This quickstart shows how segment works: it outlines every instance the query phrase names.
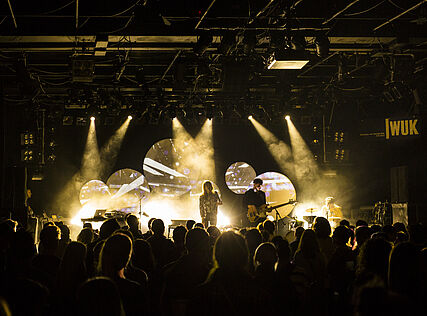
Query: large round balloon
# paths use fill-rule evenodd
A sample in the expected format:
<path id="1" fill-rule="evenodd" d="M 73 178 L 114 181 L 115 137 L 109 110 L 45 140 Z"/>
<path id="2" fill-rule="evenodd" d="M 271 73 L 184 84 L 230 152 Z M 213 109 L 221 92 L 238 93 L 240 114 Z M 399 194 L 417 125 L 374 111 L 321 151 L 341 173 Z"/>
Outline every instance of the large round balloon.
<path id="1" fill-rule="evenodd" d="M 144 201 L 148 199 L 150 192 L 148 182 L 144 176 L 138 171 L 131 169 L 120 169 L 112 174 L 107 181 L 107 184 L 111 193 L 111 201 L 118 209 L 129 208 L 134 208 L 140 205 Z"/>
<path id="2" fill-rule="evenodd" d="M 252 166 L 245 162 L 236 162 L 231 165 L 227 168 L 225 175 L 225 180 L 227 185 L 230 190 L 237 194 L 244 194 L 251 182 L 256 176 L 256 172 Z"/>
<path id="3" fill-rule="evenodd" d="M 296 191 L 294 186 L 288 177 L 283 174 L 276 172 L 266 172 L 255 177 L 263 180 L 262 190 L 266 193 L 266 198 L 267 202 L 270 206 L 274 206 L 287 203 L 291 200 L 296 200 Z M 289 214 L 292 210 L 294 206 L 291 204 L 277 208 L 278 214 L 273 211 L 272 216 L 279 215 L 279 217 L 283 217 Z M 250 189 L 253 185 L 253 180 L 251 184 L 247 189 Z"/>
<path id="4" fill-rule="evenodd" d="M 192 182 L 196 183 L 197 179 L 197 175 L 192 174 L 192 170 L 187 166 L 184 157 L 188 156 L 191 146 L 187 143 L 183 143 L 180 148 L 177 147 L 172 139 L 164 139 L 155 143 L 149 150 L 144 158 L 143 167 L 144 174 L 153 192 L 161 194 L 165 196 L 175 197 L 184 194 L 191 190 Z"/>
<path id="5" fill-rule="evenodd" d="M 103 182 L 99 180 L 90 180 L 82 186 L 79 196 L 80 202 L 83 205 L 89 202 L 95 203 L 109 199 L 110 195 L 110 192 L 108 186 Z"/>

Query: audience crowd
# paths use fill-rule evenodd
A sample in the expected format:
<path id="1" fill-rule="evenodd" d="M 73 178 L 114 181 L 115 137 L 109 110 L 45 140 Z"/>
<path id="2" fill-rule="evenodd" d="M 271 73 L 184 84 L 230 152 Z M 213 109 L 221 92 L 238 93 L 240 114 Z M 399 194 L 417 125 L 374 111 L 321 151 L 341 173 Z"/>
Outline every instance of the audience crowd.
<path id="1" fill-rule="evenodd" d="M 62 223 L 47 222 L 41 230 L 37 246 L 30 233 L 11 220 L 3 220 L 0 225 L 0 315 L 109 315 L 113 316 L 154 315 L 399 315 L 411 315 L 427 309 L 427 260 L 426 227 L 420 224 L 406 226 L 401 223 L 381 226 L 371 225 L 359 219 L 354 227 L 344 220 L 333 231 L 326 218 L 316 217 L 311 229 L 297 227 L 292 241 L 275 234 L 275 223 L 267 220 L 256 228 L 232 229 L 222 232 L 215 226 L 206 227 L 193 221 L 188 221 L 186 226 L 175 227 L 171 240 L 165 236 L 165 225 L 161 219 L 150 219 L 148 232 L 141 233 L 137 216 L 127 215 L 126 226 L 121 227 L 115 218 L 106 220 L 97 232 L 86 223 L 75 241 L 70 240 L 70 229 Z"/>

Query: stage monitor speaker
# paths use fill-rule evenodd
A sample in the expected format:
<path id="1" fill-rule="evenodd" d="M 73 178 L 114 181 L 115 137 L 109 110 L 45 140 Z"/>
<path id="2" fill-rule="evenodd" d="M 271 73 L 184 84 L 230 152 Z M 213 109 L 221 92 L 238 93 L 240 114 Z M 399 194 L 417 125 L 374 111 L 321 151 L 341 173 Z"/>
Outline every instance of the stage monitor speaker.
<path id="1" fill-rule="evenodd" d="M 408 166 L 400 166 L 398 167 L 392 167 L 390 171 L 391 198 L 391 203 L 397 203 L 408 202 L 409 197 L 408 190 Z"/>

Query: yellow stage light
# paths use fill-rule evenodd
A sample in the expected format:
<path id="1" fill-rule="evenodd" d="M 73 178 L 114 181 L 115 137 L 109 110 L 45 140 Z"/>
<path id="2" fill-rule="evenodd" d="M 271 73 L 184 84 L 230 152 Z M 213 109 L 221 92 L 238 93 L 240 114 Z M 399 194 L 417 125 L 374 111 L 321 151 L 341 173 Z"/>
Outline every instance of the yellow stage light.
<path id="1" fill-rule="evenodd" d="M 290 116 L 288 115 L 286 115 L 285 118 L 287 121 L 290 120 Z"/>
<path id="2" fill-rule="evenodd" d="M 91 116 L 90 119 L 91 121 L 95 121 L 95 117 L 93 116 Z"/>
<path id="3" fill-rule="evenodd" d="M 247 119 L 252 120 L 253 118 L 253 116 L 251 115 L 247 117 L 249 118 Z"/>

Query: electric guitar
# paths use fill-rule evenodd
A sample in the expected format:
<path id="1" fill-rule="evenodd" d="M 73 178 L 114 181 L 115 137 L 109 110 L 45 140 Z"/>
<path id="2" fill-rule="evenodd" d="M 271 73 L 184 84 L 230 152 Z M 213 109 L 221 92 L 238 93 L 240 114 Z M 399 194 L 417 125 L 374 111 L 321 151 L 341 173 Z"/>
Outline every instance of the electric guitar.
<path id="1" fill-rule="evenodd" d="M 258 206 L 252 205 L 248 205 L 248 212 L 247 216 L 249 220 L 251 223 L 255 222 L 260 218 L 264 218 L 267 216 L 266 213 L 269 212 L 274 209 L 288 205 L 296 203 L 296 201 L 294 200 L 289 200 L 289 201 L 285 203 L 272 206 L 265 204 L 262 205 L 257 207 Z"/>

